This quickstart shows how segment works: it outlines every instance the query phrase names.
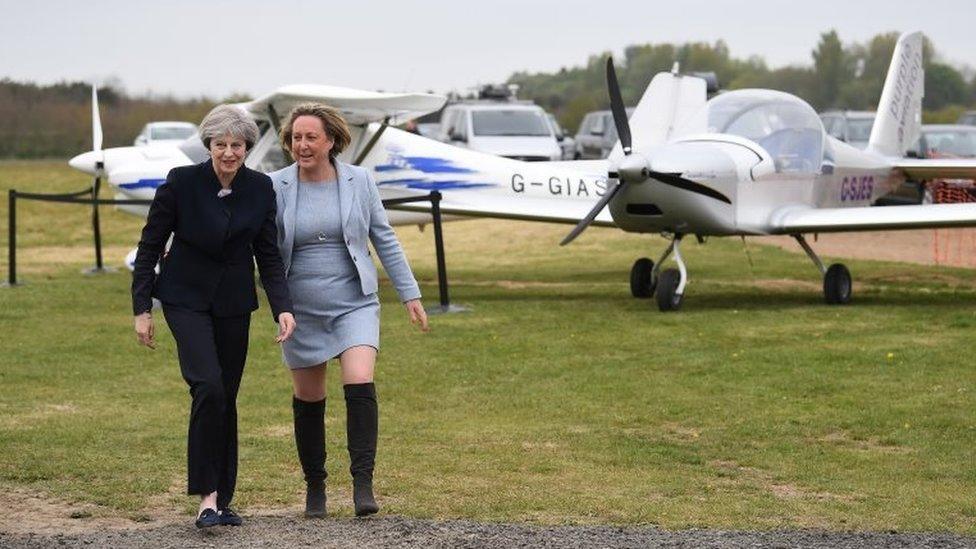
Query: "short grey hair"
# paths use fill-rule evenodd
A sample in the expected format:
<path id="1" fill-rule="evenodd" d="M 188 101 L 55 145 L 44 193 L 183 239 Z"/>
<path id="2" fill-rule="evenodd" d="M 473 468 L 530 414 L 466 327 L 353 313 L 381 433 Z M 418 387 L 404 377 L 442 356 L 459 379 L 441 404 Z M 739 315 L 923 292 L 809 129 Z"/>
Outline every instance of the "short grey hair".
<path id="1" fill-rule="evenodd" d="M 251 149 L 258 139 L 259 130 L 254 120 L 238 107 L 228 104 L 222 104 L 213 108 L 203 119 L 199 127 L 199 136 L 205 147 L 209 149 L 211 140 L 226 135 L 242 139 L 246 142 L 247 149 Z"/>

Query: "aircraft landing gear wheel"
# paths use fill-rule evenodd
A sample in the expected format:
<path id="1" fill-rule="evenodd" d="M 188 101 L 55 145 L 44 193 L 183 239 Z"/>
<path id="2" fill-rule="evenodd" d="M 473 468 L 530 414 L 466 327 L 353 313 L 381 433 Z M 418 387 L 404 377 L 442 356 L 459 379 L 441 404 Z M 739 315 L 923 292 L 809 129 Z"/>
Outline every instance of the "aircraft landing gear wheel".
<path id="1" fill-rule="evenodd" d="M 676 269 L 668 269 L 660 273 L 655 292 L 656 300 L 660 311 L 665 312 L 678 310 L 681 305 L 683 296 L 676 293 L 680 280 L 680 272 Z"/>
<path id="2" fill-rule="evenodd" d="M 653 295 L 655 287 L 655 282 L 652 278 L 652 272 L 654 265 L 653 261 L 648 258 L 639 258 L 633 265 L 630 274 L 630 289 L 633 297 L 638 298 L 649 298 Z"/>
<path id="3" fill-rule="evenodd" d="M 851 275 L 845 265 L 839 263 L 830 265 L 824 276 L 824 292 L 826 303 L 834 305 L 837 304 L 846 304 L 850 302 L 852 293 L 852 286 Z"/>

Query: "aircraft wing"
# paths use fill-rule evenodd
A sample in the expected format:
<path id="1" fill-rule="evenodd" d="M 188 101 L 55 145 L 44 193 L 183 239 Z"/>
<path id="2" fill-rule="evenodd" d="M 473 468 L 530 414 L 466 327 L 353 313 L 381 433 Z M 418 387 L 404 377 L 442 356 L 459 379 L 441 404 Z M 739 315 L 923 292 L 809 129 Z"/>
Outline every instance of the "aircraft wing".
<path id="1" fill-rule="evenodd" d="M 919 159 L 905 158 L 894 161 L 894 167 L 902 171 L 910 179 L 918 181 L 925 181 L 938 178 L 976 179 L 976 159 L 971 158 L 951 159 Z"/>
<path id="2" fill-rule="evenodd" d="M 452 197 L 448 191 L 443 196 L 440 206 L 442 214 L 472 217 L 522 220 L 555 223 L 575 224 L 585 217 L 592 207 L 592 203 L 585 202 L 577 204 L 556 204 L 554 200 L 542 197 L 524 197 L 518 200 L 497 201 L 483 198 Z M 428 202 L 386 206 L 392 210 L 419 211 L 430 212 L 430 206 Z M 615 226 L 608 210 L 604 209 L 592 224 L 596 226 Z"/>
<path id="3" fill-rule="evenodd" d="M 836 208 L 814 208 L 806 206 L 783 207 L 774 212 L 770 219 L 769 230 L 770 234 L 785 234 L 842 232 L 976 226 L 976 203 L 957 203 L 955 204 L 940 204 L 870 207 Z"/>
<path id="4" fill-rule="evenodd" d="M 388 117 L 393 125 L 439 110 L 446 103 L 446 97 L 434 94 L 418 93 L 385 93 L 322 85 L 302 84 L 281 87 L 267 95 L 240 105 L 256 117 L 265 119 L 284 118 L 295 105 L 306 102 L 322 102 L 339 109 L 349 124 L 360 125 L 381 121 Z"/>

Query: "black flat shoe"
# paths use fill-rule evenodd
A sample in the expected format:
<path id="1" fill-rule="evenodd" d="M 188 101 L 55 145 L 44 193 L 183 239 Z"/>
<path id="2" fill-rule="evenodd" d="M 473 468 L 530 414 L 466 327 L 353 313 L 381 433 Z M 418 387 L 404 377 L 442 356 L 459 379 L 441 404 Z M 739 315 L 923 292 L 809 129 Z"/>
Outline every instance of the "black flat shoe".
<path id="1" fill-rule="evenodd" d="M 241 526 L 244 520 L 230 508 L 224 508 L 219 511 L 219 524 L 225 526 Z"/>
<path id="2" fill-rule="evenodd" d="M 196 528 L 209 528 L 220 524 L 220 518 L 216 510 L 211 508 L 206 508 L 200 513 L 195 522 Z"/>

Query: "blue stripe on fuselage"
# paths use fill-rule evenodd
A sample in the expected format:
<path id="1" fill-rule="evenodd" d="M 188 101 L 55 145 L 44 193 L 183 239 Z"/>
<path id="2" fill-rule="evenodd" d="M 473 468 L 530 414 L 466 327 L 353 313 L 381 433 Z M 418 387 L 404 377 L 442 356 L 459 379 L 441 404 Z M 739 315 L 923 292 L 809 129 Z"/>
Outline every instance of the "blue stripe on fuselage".
<path id="1" fill-rule="evenodd" d="M 432 157 L 408 156 L 406 157 L 400 157 L 405 162 L 402 164 L 388 164 L 376 165 L 373 169 L 378 172 L 382 172 L 400 170 L 415 170 L 424 173 L 474 173 L 477 171 L 471 169 L 454 165 L 452 161 L 448 159 Z"/>
<path id="2" fill-rule="evenodd" d="M 145 188 L 150 188 L 155 189 L 165 182 L 165 179 L 151 179 L 148 178 L 144 179 L 139 179 L 138 181 L 130 183 L 122 183 L 117 186 L 120 188 L 130 190 Z"/>

